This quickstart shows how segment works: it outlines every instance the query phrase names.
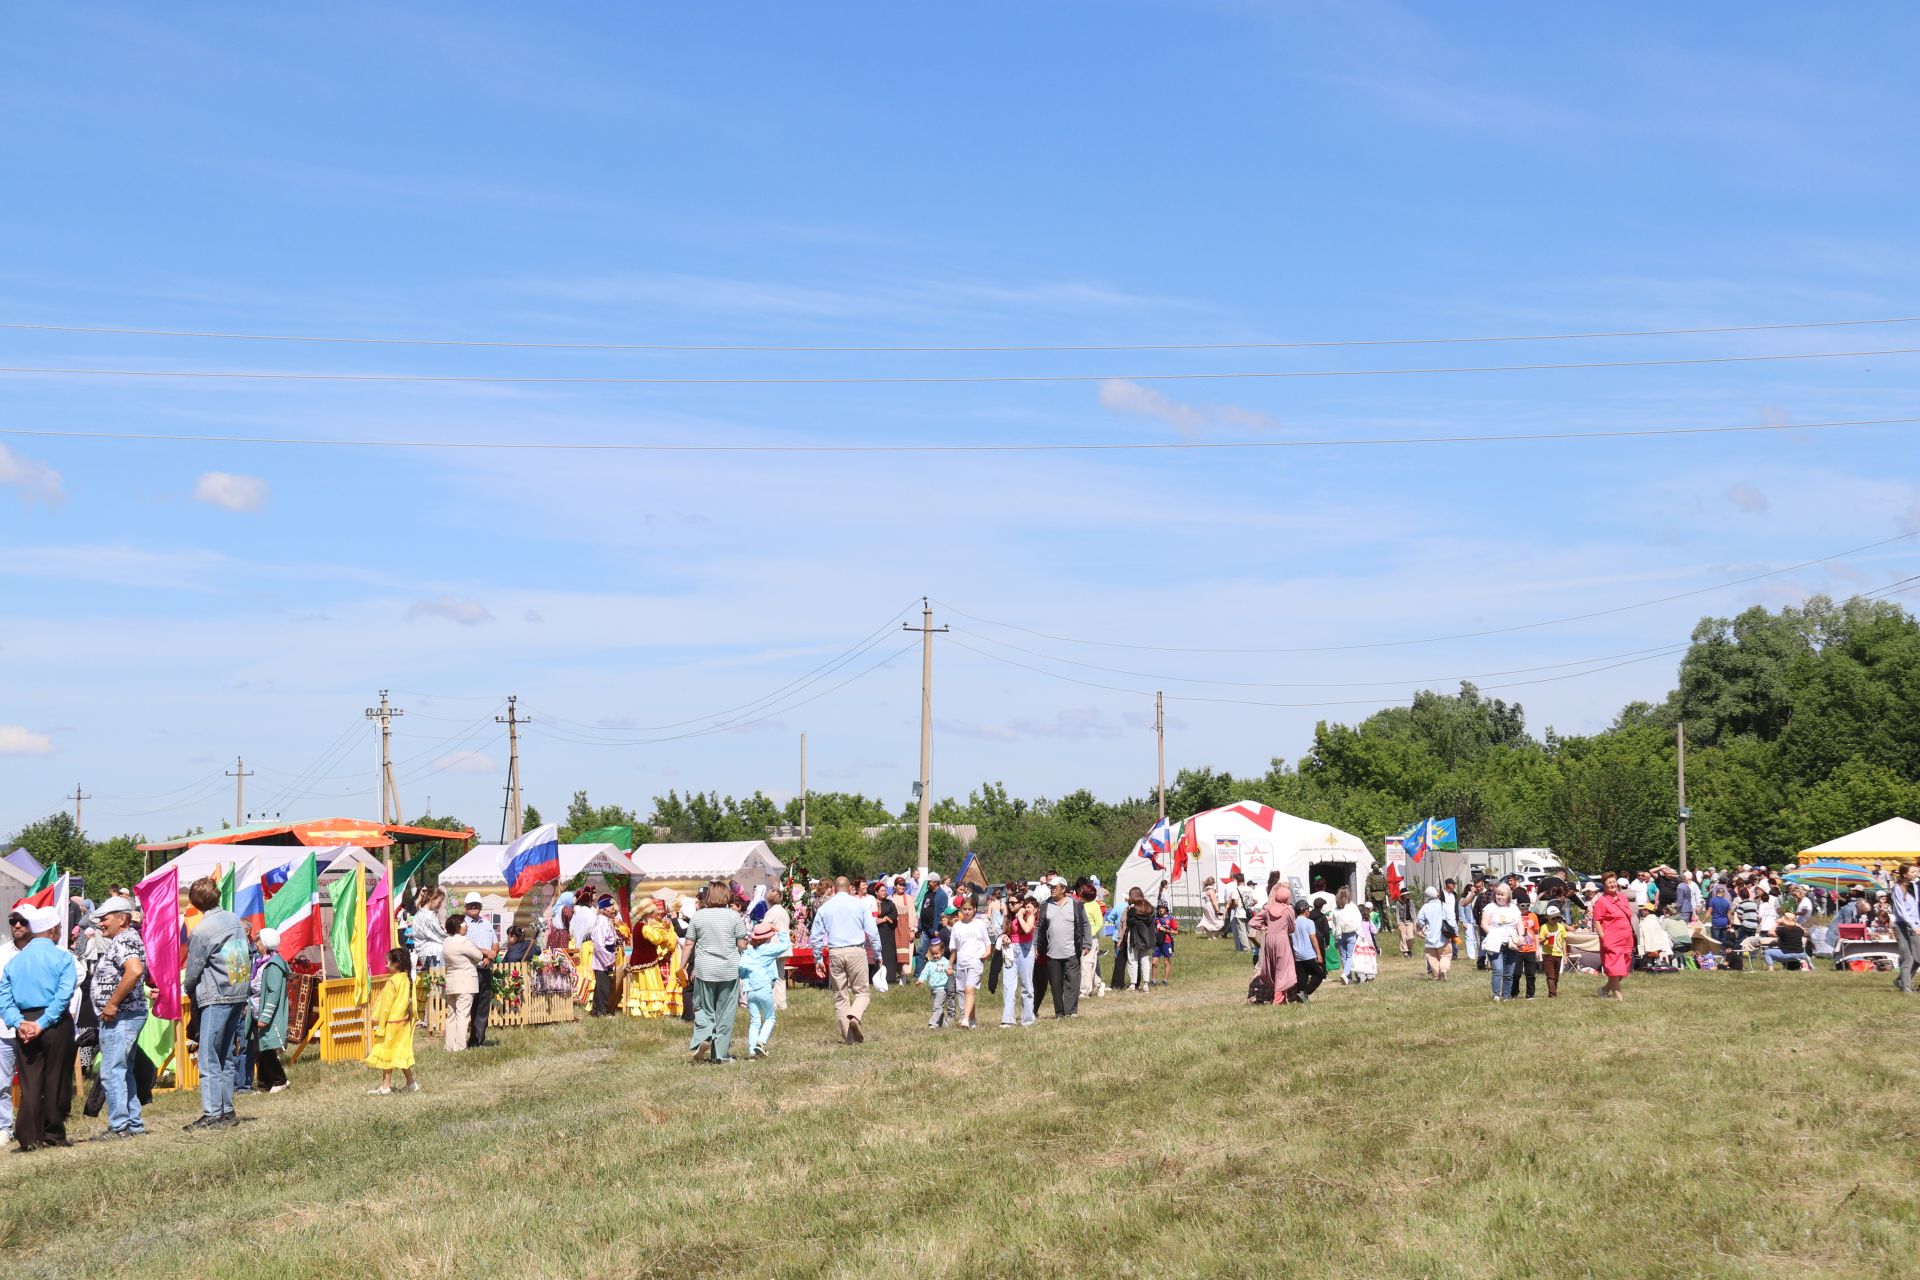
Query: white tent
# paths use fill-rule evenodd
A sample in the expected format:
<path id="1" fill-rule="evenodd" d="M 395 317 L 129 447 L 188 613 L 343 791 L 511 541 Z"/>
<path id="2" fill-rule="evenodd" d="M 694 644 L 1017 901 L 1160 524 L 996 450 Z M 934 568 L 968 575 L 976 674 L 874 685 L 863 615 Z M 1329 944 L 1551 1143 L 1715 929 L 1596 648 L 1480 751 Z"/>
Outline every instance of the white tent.
<path id="1" fill-rule="evenodd" d="M 1117 901 L 1137 885 L 1151 901 L 1156 900 L 1163 881 L 1167 882 L 1166 896 L 1175 909 L 1200 910 L 1206 878 L 1225 879 L 1237 872 L 1262 899 L 1269 874 L 1277 870 L 1299 898 L 1315 888 L 1333 892 L 1346 886 L 1359 898 L 1375 861 L 1362 839 L 1326 824 L 1289 815 L 1254 801 L 1241 801 L 1189 818 L 1200 848 L 1178 882 L 1171 882 L 1172 854 L 1161 857 L 1164 870 L 1155 870 L 1150 861 L 1130 853 L 1117 872 L 1113 891 Z"/>
<path id="2" fill-rule="evenodd" d="M 437 881 L 446 890 L 491 890 L 503 896 L 507 887 L 501 874 L 501 855 L 506 846 L 498 844 L 483 844 L 475 846 L 441 873 Z M 636 877 L 639 873 L 632 860 L 612 843 L 568 844 L 559 844 L 560 882 L 563 886 L 579 875 Z"/>
<path id="3" fill-rule="evenodd" d="M 1803 864 L 1822 859 L 1854 862 L 1871 867 L 1893 866 L 1920 858 L 1920 823 L 1903 817 L 1895 817 L 1802 851 L 1800 857 Z"/>
<path id="4" fill-rule="evenodd" d="M 777 889 L 784 871 L 784 864 L 772 853 L 766 840 L 692 843 L 652 843 L 639 846 L 631 854 L 641 881 L 650 885 L 666 885 L 692 890 L 708 880 L 736 881 L 748 891 L 760 886 Z"/>

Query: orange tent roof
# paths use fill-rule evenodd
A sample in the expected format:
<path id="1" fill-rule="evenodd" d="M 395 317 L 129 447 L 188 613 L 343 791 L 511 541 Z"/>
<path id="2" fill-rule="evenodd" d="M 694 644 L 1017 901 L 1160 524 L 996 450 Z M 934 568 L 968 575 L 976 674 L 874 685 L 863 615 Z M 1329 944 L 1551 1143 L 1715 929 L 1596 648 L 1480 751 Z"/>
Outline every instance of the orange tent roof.
<path id="1" fill-rule="evenodd" d="M 171 852 L 202 844 L 327 846 L 348 845 L 371 849 L 441 840 L 470 841 L 475 833 L 469 829 L 445 830 L 341 818 L 329 818 L 308 822 L 233 829 L 138 846 L 145 852 Z"/>

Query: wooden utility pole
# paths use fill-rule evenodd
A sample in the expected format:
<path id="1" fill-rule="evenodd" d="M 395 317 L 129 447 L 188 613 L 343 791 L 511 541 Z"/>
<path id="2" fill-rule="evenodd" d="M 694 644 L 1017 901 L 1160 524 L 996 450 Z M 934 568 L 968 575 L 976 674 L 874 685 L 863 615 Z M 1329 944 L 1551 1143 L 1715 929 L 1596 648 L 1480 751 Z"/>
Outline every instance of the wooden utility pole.
<path id="1" fill-rule="evenodd" d="M 75 791 L 72 795 L 64 798 L 74 801 L 74 824 L 76 837 L 80 836 L 84 831 L 82 814 L 84 801 L 93 797 L 83 792 L 81 787 L 77 782 Z"/>
<path id="2" fill-rule="evenodd" d="M 1164 819 L 1166 815 L 1165 788 L 1165 745 L 1164 700 L 1163 691 L 1156 691 L 1156 730 L 1158 749 L 1158 817 Z"/>
<path id="3" fill-rule="evenodd" d="M 236 756 L 236 770 L 226 772 L 224 776 L 236 779 L 236 792 L 234 825 L 236 829 L 242 826 L 244 821 L 244 781 L 246 777 L 253 776 L 252 772 L 244 770 L 243 757 Z"/>
<path id="4" fill-rule="evenodd" d="M 801 809 L 800 834 L 803 839 L 808 835 L 808 807 L 806 735 L 804 731 L 800 736 L 800 789 Z"/>
<path id="5" fill-rule="evenodd" d="M 923 622 L 919 629 L 903 623 L 903 630 L 920 632 L 923 637 L 923 670 L 921 718 L 917 872 L 918 879 L 924 883 L 928 872 L 930 810 L 932 638 L 936 632 L 945 633 L 948 627 L 933 628 L 930 602 L 923 596 Z"/>
<path id="6" fill-rule="evenodd" d="M 393 772 L 391 756 L 391 720 L 405 713 L 388 705 L 388 691 L 382 689 L 378 708 L 366 708 L 365 717 L 379 723 L 381 734 L 381 820 L 383 824 L 397 824 L 402 821 L 396 783 Z"/>
<path id="7" fill-rule="evenodd" d="M 1686 802 L 1685 741 L 1684 722 L 1676 724 L 1677 762 L 1678 844 L 1678 870 L 1684 875 L 1688 868 L 1687 824 L 1691 814 Z"/>
<path id="8" fill-rule="evenodd" d="M 517 730 L 520 725 L 530 723 L 530 719 L 517 716 L 517 696 L 509 695 L 507 715 L 495 717 L 496 722 L 507 724 L 509 737 L 509 773 L 502 830 L 502 843 L 509 843 L 522 835 L 524 811 L 521 802 L 521 782 L 519 762 Z"/>

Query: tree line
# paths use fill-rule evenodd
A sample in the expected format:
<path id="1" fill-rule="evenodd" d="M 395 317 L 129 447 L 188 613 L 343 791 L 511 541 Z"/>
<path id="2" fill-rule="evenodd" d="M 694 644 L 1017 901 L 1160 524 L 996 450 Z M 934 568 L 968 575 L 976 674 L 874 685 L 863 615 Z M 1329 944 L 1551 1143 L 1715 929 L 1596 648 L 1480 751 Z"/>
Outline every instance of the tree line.
<path id="1" fill-rule="evenodd" d="M 1689 855 L 1702 865 L 1791 861 L 1798 850 L 1892 816 L 1920 812 L 1920 623 L 1892 602 L 1814 598 L 1799 606 L 1701 620 L 1664 701 L 1626 705 L 1607 729 L 1591 735 L 1530 734 L 1521 705 L 1485 697 L 1469 682 L 1454 693 L 1428 692 L 1350 725 L 1321 721 L 1297 763 L 1276 757 L 1260 776 L 1238 777 L 1206 767 L 1180 769 L 1168 788 L 1168 813 L 1177 817 L 1247 798 L 1342 828 L 1373 842 L 1422 816 L 1453 816 L 1464 846 L 1551 846 L 1575 870 L 1636 869 L 1674 860 L 1677 851 L 1676 730 L 1686 729 Z M 1057 798 L 1019 799 L 996 780 L 932 806 L 934 823 L 975 826 L 974 848 L 989 879 L 1032 878 L 1044 870 L 1108 877 L 1156 817 L 1152 794 L 1105 802 L 1083 788 Z M 824 792 L 808 796 L 809 837 L 774 846 L 815 874 L 878 874 L 908 868 L 915 861 L 917 809 L 854 793 Z M 800 824 L 800 801 L 670 790 L 646 812 L 573 794 L 562 828 L 563 839 L 602 826 L 632 826 L 637 842 L 761 839 L 777 826 Z M 87 842 L 62 813 L 25 827 L 10 842 L 85 873 L 92 884 L 137 879 L 139 835 Z M 936 830 L 931 844 L 934 865 L 953 872 L 964 852 L 955 836 Z M 444 828 L 463 824 L 444 817 L 417 821 Z"/>

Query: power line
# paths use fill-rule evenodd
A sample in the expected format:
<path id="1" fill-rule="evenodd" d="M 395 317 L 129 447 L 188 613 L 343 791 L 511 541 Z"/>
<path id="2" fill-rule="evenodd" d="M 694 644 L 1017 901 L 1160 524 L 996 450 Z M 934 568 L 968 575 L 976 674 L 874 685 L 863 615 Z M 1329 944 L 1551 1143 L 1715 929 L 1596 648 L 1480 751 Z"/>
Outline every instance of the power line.
<path id="1" fill-rule="evenodd" d="M 983 633 L 955 626 L 954 631 L 995 646 L 1039 659 L 1104 673 L 1164 682 L 1189 683 L 1221 687 L 1267 689 L 1325 689 L 1394 686 L 1413 684 L 1447 683 L 1557 670 L 1655 654 L 1670 647 L 1666 645 L 1564 662 L 1490 672 L 1375 680 L 1283 682 L 1224 680 L 1138 671 L 1085 662 L 1018 646 Z"/>
<path id="2" fill-rule="evenodd" d="M 530 732 L 576 745 L 603 746 L 642 746 L 682 740 L 745 728 L 807 705 L 843 688 L 886 666 L 915 647 L 916 641 L 894 650 L 878 661 L 843 680 L 806 698 L 773 708 L 762 715 L 659 738 L 624 741 L 596 741 L 577 738 L 555 732 L 550 725 L 544 731 L 534 727 Z"/>
<path id="3" fill-rule="evenodd" d="M 1919 537 L 1920 528 L 1891 537 L 1772 570 L 1708 586 L 1617 606 L 1578 614 L 1470 632 L 1398 640 L 1285 648 L 1199 648 L 1085 639 L 1046 632 L 973 614 L 947 603 L 939 601 L 944 609 L 976 622 L 1015 631 L 1056 642 L 1111 648 L 1194 654 L 1293 654 L 1348 651 L 1400 647 L 1503 635 L 1603 617 L 1729 589 Z"/>
<path id="4" fill-rule="evenodd" d="M 873 648 L 891 631 L 893 624 L 912 608 L 910 604 L 888 618 L 880 627 L 866 635 L 851 648 L 766 695 L 723 711 L 659 725 L 622 727 L 589 724 L 558 715 L 542 708 L 536 708 L 547 721 L 556 721 L 591 734 L 614 733 L 650 733 L 683 727 L 687 725 L 734 715 L 777 700 L 789 692 L 816 682 Z M 609 744 L 618 743 L 619 739 L 610 739 Z"/>
<path id="5" fill-rule="evenodd" d="M 1240 451 L 1566 441 L 1787 432 L 1916 425 L 1920 416 L 1689 427 L 1627 428 L 1593 431 L 1499 433 L 1280 440 L 1060 442 L 955 444 L 846 444 L 824 445 L 745 444 L 697 444 L 579 441 L 501 441 L 267 436 L 203 433 L 166 433 L 0 427 L 0 436 L 149 443 L 180 443 L 314 447 L 689 454 L 915 454 Z"/>
<path id="6" fill-rule="evenodd" d="M 77 325 L 31 322 L 0 322 L 0 330 L 107 336 L 177 338 L 276 343 L 367 346 L 574 351 L 619 351 L 673 353 L 734 353 L 949 354 L 1268 350 L 1527 343 L 1629 338 L 1713 335 L 1899 325 L 1920 322 L 1920 316 L 1826 321 L 1447 337 L 1261 341 L 1190 341 L 1106 344 L 1075 343 L 956 345 L 707 344 L 428 338 L 297 334 Z"/>
<path id="7" fill-rule="evenodd" d="M 1168 693 L 1164 695 L 1167 699 L 1180 702 L 1251 706 L 1282 709 L 1297 709 L 1360 706 L 1393 706 L 1407 702 L 1406 698 L 1329 700 L 1306 702 L 1276 702 L 1250 699 Z M 1082 686 L 1144 697 L 1158 691 L 1118 686 L 1082 679 L 1021 662 L 955 640 L 951 642 L 990 660 Z M 1684 652 L 1688 645 L 1682 643 L 1607 665 L 1561 675 L 1486 686 L 1487 691 L 1526 686 L 1577 678 Z"/>
<path id="8" fill-rule="evenodd" d="M 1344 378 L 1754 364 L 1920 354 L 1917 347 L 1840 351 L 1467 366 L 1151 373 L 1056 374 L 939 374 L 776 377 L 443 374 L 237 370 L 137 369 L 90 367 L 0 366 L 0 374 L 139 379 L 191 379 L 293 382 L 413 384 L 705 386 L 921 385 L 932 384 L 1047 384 L 1124 382 L 1176 382 Z"/>

